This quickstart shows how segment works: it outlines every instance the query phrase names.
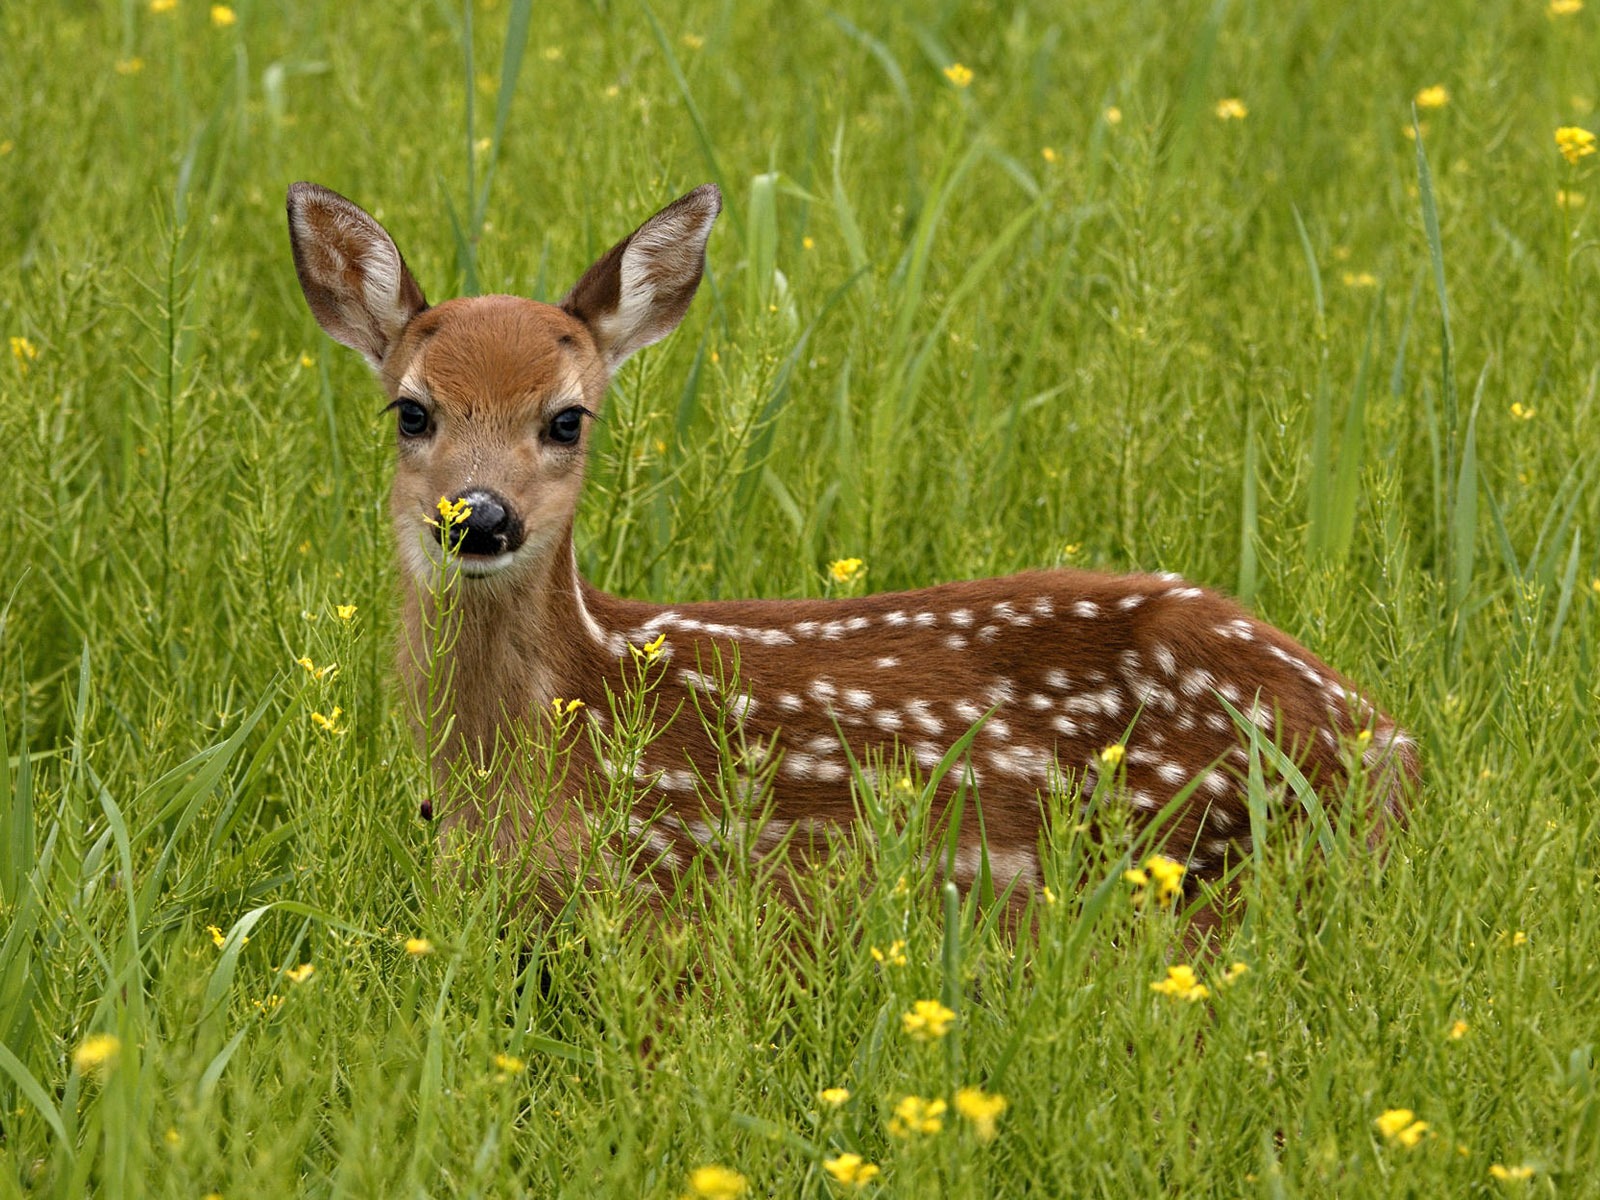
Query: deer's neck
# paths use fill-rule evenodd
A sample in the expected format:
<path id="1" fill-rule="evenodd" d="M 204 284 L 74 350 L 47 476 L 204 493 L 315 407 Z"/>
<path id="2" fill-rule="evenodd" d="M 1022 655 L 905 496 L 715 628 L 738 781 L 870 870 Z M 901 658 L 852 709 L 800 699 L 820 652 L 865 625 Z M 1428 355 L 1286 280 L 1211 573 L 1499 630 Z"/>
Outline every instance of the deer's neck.
<path id="1" fill-rule="evenodd" d="M 607 599 L 591 590 L 576 572 L 570 529 L 554 542 L 550 551 L 522 567 L 512 578 L 459 578 L 440 596 L 423 585 L 407 584 L 399 667 L 412 703 L 412 716 L 429 742 L 428 751 L 439 764 L 464 753 L 480 763 L 488 761 L 500 730 L 549 705 L 554 698 L 581 696 L 607 669 L 605 638 L 596 636 L 597 627 L 588 598 Z"/>

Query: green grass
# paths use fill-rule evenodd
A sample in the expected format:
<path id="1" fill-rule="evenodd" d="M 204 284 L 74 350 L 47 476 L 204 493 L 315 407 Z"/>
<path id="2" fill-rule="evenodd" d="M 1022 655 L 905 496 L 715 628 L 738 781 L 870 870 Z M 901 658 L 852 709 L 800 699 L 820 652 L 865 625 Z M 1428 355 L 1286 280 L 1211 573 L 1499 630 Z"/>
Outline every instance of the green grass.
<path id="1" fill-rule="evenodd" d="M 890 18 L 883 6 L 630 3 L 372 6 L 242 2 L 227 28 L 192 0 L 163 15 L 132 1 L 0 7 L 0 333 L 27 341 L 0 359 L 0 510 L 10 514 L 0 600 L 0 1196 L 680 1196 L 704 1163 L 741 1171 L 755 1196 L 830 1196 L 822 1159 L 850 1149 L 882 1167 L 876 1195 L 1582 1195 L 1599 1193 L 1600 737 L 1599 156 L 1569 167 L 1552 131 L 1597 120 L 1600 12 L 1548 17 L 1542 3 L 949 3 Z M 721 875 L 691 872 L 666 926 L 640 926 L 619 890 L 584 897 L 555 924 L 526 922 L 494 883 L 445 868 L 417 811 L 427 780 L 390 683 L 395 588 L 384 508 L 391 436 L 365 368 L 315 329 L 293 280 L 281 203 L 299 177 L 341 189 L 386 222 L 433 300 L 468 285 L 554 299 L 601 250 L 670 198 L 709 178 L 728 196 L 703 290 L 681 332 L 627 365 L 614 387 L 580 523 L 582 567 L 597 584 L 654 599 L 822 594 L 828 559 L 861 556 L 876 590 L 1059 563 L 1174 571 L 1235 592 L 1374 692 L 1422 741 L 1428 782 L 1382 861 L 1335 838 L 1331 857 L 1274 828 L 1204 1005 L 1149 991 L 1184 951 L 1173 919 L 1133 911 L 1120 844 L 1087 848 L 1062 819 L 1047 854 L 1059 894 L 1018 945 L 914 868 L 905 808 L 873 799 L 880 839 L 850 838 L 796 920 L 764 907 L 771 887 L 732 856 Z M 1008 1098 L 992 1144 L 950 1113 L 941 1133 L 899 1140 L 887 1125 L 902 1096 L 945 1097 L 970 1084 Z M 909 1040 L 900 1014 L 937 997 L 959 1014 L 942 1041 Z M 1405 1106 L 1431 1127 L 1413 1150 L 1384 1139 L 1373 1119 Z M 94 1033 L 120 1039 L 115 1066 L 78 1069 L 73 1054 Z M 1450 103 L 1420 112 L 1423 156 L 1407 135 L 1415 92 L 1438 82 Z M 1493 1163 L 1537 1168 L 1526 1185 L 1493 1180 Z M 963 91 L 941 73 L 954 60 L 975 73 Z M 902 939 L 904 966 L 874 959 Z"/>

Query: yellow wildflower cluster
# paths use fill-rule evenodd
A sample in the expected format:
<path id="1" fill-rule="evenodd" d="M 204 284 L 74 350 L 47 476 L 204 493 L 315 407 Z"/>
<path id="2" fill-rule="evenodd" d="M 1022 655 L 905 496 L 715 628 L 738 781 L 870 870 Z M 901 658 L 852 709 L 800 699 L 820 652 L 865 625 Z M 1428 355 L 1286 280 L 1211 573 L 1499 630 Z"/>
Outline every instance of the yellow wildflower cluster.
<path id="1" fill-rule="evenodd" d="M 105 1073 L 115 1066 L 120 1052 L 120 1038 L 110 1034 L 94 1034 L 84 1039 L 74 1051 L 72 1060 L 74 1068 L 81 1074 L 88 1074 L 92 1072 Z"/>
<path id="2" fill-rule="evenodd" d="M 1376 287 L 1377 277 L 1371 272 L 1360 272 L 1344 271 L 1341 276 L 1341 280 L 1344 286 L 1355 289 Z"/>
<path id="3" fill-rule="evenodd" d="M 233 9 L 227 5 L 216 4 L 211 6 L 210 15 L 212 23 L 216 28 L 225 28 L 230 27 L 236 23 L 237 17 Z"/>
<path id="4" fill-rule="evenodd" d="M 638 646 L 629 645 L 630 652 L 636 660 L 646 665 L 652 664 L 659 660 L 662 655 L 666 640 L 666 633 L 661 633 L 655 639 Z"/>
<path id="5" fill-rule="evenodd" d="M 1208 998 L 1210 994 L 1209 988 L 1200 982 L 1192 966 L 1181 964 L 1168 967 L 1166 978 L 1149 984 L 1150 990 L 1177 1000 L 1181 1000 L 1192 1003 Z"/>
<path id="6" fill-rule="evenodd" d="M 1546 11 L 1551 18 L 1574 15 L 1584 9 L 1583 0 L 1551 0 Z"/>
<path id="7" fill-rule="evenodd" d="M 902 1014 L 903 1031 L 914 1040 L 921 1042 L 937 1040 L 945 1036 L 956 1017 L 955 1013 L 937 1000 L 919 1000 L 914 1003 L 912 1010 Z"/>
<path id="8" fill-rule="evenodd" d="M 745 1177 L 738 1172 L 719 1165 L 705 1165 L 690 1171 L 687 1182 L 689 1189 L 686 1196 L 695 1200 L 736 1200 L 745 1194 L 748 1185 Z"/>
<path id="9" fill-rule="evenodd" d="M 863 560 L 856 557 L 849 557 L 830 562 L 827 569 L 829 574 L 834 582 L 842 585 L 853 583 L 864 577 L 866 570 Z"/>
<path id="10" fill-rule="evenodd" d="M 1165 906 L 1181 896 L 1183 879 L 1187 869 L 1185 865 L 1158 853 L 1147 858 L 1142 868 L 1131 868 L 1123 873 L 1123 879 L 1134 886 L 1133 901 L 1135 905 L 1142 905 L 1146 899 L 1148 887 L 1153 883 L 1156 891 L 1157 904 Z"/>
<path id="11" fill-rule="evenodd" d="M 926 1100 L 913 1094 L 904 1097 L 896 1104 L 893 1116 L 888 1124 L 889 1134 L 901 1138 L 907 1138 L 917 1135 L 931 1135 L 939 1133 L 943 1128 L 943 1116 L 948 1107 L 943 1099 Z"/>
<path id="12" fill-rule="evenodd" d="M 149 9 L 152 14 L 162 14 L 169 13 L 175 10 L 177 6 L 177 0 L 150 0 Z"/>
<path id="13" fill-rule="evenodd" d="M 1113 743 L 1103 748 L 1099 753 L 1098 758 L 1103 767 L 1113 769 L 1123 762 L 1126 754 L 1126 747 L 1120 743 Z"/>
<path id="14" fill-rule="evenodd" d="M 551 702 L 553 714 L 558 718 L 571 715 L 585 706 L 585 702 L 580 699 L 564 699 L 560 697 L 554 697 Z"/>
<path id="15" fill-rule="evenodd" d="M 1388 1109 L 1373 1122 L 1384 1138 L 1391 1143 L 1410 1149 L 1419 1144 L 1430 1128 L 1428 1122 L 1416 1119 L 1416 1114 L 1408 1108 Z"/>
<path id="16" fill-rule="evenodd" d="M 434 953 L 434 947 L 429 939 L 421 937 L 410 937 L 404 940 L 404 949 L 408 955 L 420 958 Z"/>
<path id="17" fill-rule="evenodd" d="M 986 1144 L 994 1140 L 997 1132 L 997 1119 L 1007 1108 L 1007 1102 L 1003 1095 L 986 1093 L 975 1087 L 964 1087 L 955 1093 L 954 1104 L 957 1113 L 972 1124 L 979 1141 Z"/>
<path id="18" fill-rule="evenodd" d="M 861 1155 L 848 1151 L 823 1161 L 823 1167 L 838 1185 L 860 1190 L 880 1176 L 880 1168 L 875 1164 L 865 1161 Z"/>
<path id="19" fill-rule="evenodd" d="M 958 89 L 965 89 L 973 82 L 974 74 L 972 70 L 959 62 L 955 62 L 946 67 L 943 72 L 946 78 Z"/>
<path id="20" fill-rule="evenodd" d="M 315 965 L 308 962 L 296 967 L 285 970 L 285 975 L 290 981 L 296 984 L 301 984 L 309 980 L 315 972 Z"/>
<path id="21" fill-rule="evenodd" d="M 1433 85 L 1424 88 L 1417 92 L 1414 98 L 1414 102 L 1419 109 L 1438 109 L 1448 105 L 1450 98 L 1448 91 L 1443 85 Z"/>
<path id="22" fill-rule="evenodd" d="M 8 338 L 10 351 L 17 364 L 19 371 L 26 372 L 30 363 L 37 359 L 39 353 L 37 347 L 27 337 L 13 335 Z"/>
<path id="23" fill-rule="evenodd" d="M 1459 1040 L 1465 1037 L 1470 1029 L 1469 1025 L 1465 1020 L 1457 1019 L 1453 1023 L 1448 1032 L 1447 1037 L 1451 1040 Z"/>
<path id="24" fill-rule="evenodd" d="M 493 1055 L 492 1062 L 497 1072 L 498 1081 L 505 1082 L 513 1077 L 522 1073 L 526 1068 L 526 1062 L 518 1057 L 504 1053 L 497 1053 Z"/>
<path id="25" fill-rule="evenodd" d="M 1558 149 L 1570 164 L 1575 165 L 1583 158 L 1596 152 L 1596 136 L 1586 128 L 1575 126 L 1565 126 L 1557 129 L 1554 135 Z"/>
<path id="26" fill-rule="evenodd" d="M 344 714 L 341 707 L 335 706 L 331 714 L 327 715 L 316 711 L 312 713 L 310 719 L 317 728 L 329 734 L 339 734 L 344 732 L 343 728 L 338 725 L 339 718 Z"/>
<path id="27" fill-rule="evenodd" d="M 819 1100 L 826 1105 L 836 1108 L 842 1106 L 850 1099 L 851 1093 L 848 1088 L 840 1086 L 823 1089 L 819 1094 Z"/>
<path id="28" fill-rule="evenodd" d="M 1498 1182 L 1524 1182 L 1532 1178 L 1536 1171 L 1534 1167 L 1527 1165 L 1507 1166 L 1497 1163 L 1489 1166 L 1489 1175 Z"/>
<path id="29" fill-rule="evenodd" d="M 226 945 L 227 937 L 218 925 L 207 925 L 206 930 L 210 936 L 215 947 L 220 950 Z M 250 937 L 246 936 L 240 941 L 241 948 L 250 941 Z"/>
<path id="30" fill-rule="evenodd" d="M 901 939 L 895 939 L 887 950 L 883 950 L 875 946 L 870 947 L 870 953 L 875 962 L 881 965 L 896 966 L 905 966 L 908 960 L 905 953 L 906 943 Z"/>
<path id="31" fill-rule="evenodd" d="M 1515 420 L 1526 421 L 1533 419 L 1537 412 L 1536 407 L 1529 405 L 1525 405 L 1518 400 L 1510 406 L 1510 414 Z"/>
<path id="32" fill-rule="evenodd" d="M 335 610 L 337 618 L 343 622 L 347 622 L 353 619 L 358 611 L 358 607 L 352 603 L 347 605 L 336 605 Z"/>
<path id="33" fill-rule="evenodd" d="M 338 665 L 332 663 L 318 668 L 309 656 L 303 656 L 295 660 L 297 664 L 303 667 L 312 678 L 320 681 L 338 672 Z"/>
<path id="34" fill-rule="evenodd" d="M 436 507 L 440 520 L 436 522 L 429 522 L 447 528 L 461 524 L 471 515 L 472 507 L 463 497 L 453 501 L 442 495 L 437 502 Z"/>
<path id="35" fill-rule="evenodd" d="M 1231 96 L 1217 102 L 1214 111 L 1217 118 L 1224 121 L 1233 120 L 1241 120 L 1248 116 L 1248 108 L 1242 100 Z"/>

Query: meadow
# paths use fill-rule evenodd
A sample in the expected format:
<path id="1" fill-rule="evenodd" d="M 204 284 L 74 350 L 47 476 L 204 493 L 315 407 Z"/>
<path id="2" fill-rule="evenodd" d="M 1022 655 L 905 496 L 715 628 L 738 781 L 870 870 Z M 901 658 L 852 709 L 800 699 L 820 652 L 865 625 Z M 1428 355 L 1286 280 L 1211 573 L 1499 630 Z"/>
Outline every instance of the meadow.
<path id="1" fill-rule="evenodd" d="M 1600 1195 L 1600 662 L 1600 155 L 1586 154 L 1600 96 L 1600 9 L 1570 0 L 1109 0 L 891 5 L 633 0 L 399 5 L 70 0 L 0 8 L 0 511 L 10 512 L 0 609 L 0 1196 L 1379 1196 Z M 1139 861 L 1124 839 L 1090 846 L 1062 819 L 1047 851 L 1054 885 L 1019 938 L 943 888 L 906 840 L 854 838 L 813 884 L 805 918 L 773 911 L 759 870 L 688 875 L 672 922 L 640 922 L 625 894 L 597 889 L 550 921 L 530 921 L 500 886 L 443 873 L 419 806 L 429 778 L 392 684 L 396 581 L 385 505 L 394 420 L 359 357 L 327 341 L 304 308 L 289 257 L 282 198 L 294 179 L 321 181 L 371 209 L 395 235 L 430 299 L 495 290 L 554 300 L 602 250 L 671 198 L 709 179 L 727 196 L 702 290 L 680 332 L 630 361 L 614 384 L 578 526 L 581 568 L 600 587 L 657 600 L 885 590 L 1056 564 L 1175 572 L 1234 594 L 1365 686 L 1419 738 L 1427 779 L 1385 853 L 1276 826 L 1243 879 L 1247 906 L 1213 956 L 1188 960 L 1181 922 L 1122 876 Z M 828 564 L 859 557 L 865 578 L 840 584 Z M 1151 988 L 1185 965 L 1201 987 Z"/>

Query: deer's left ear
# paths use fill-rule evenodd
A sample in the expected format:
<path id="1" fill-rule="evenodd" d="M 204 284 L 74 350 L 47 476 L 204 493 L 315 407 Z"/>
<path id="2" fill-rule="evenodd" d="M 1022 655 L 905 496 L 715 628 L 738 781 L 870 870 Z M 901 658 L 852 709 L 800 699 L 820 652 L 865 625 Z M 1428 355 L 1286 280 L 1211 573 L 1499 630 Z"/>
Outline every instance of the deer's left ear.
<path id="1" fill-rule="evenodd" d="M 562 308 L 589 326 L 609 370 L 614 371 L 630 354 L 665 337 L 681 322 L 703 274 L 706 242 L 723 203 L 719 189 L 706 183 L 664 208 L 592 265 L 561 303 Z"/>

